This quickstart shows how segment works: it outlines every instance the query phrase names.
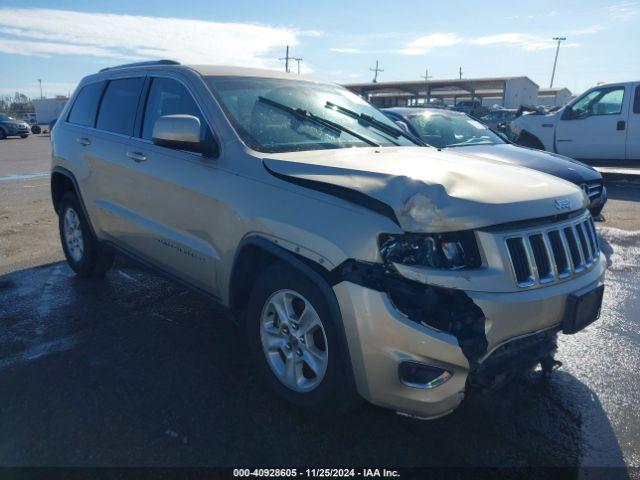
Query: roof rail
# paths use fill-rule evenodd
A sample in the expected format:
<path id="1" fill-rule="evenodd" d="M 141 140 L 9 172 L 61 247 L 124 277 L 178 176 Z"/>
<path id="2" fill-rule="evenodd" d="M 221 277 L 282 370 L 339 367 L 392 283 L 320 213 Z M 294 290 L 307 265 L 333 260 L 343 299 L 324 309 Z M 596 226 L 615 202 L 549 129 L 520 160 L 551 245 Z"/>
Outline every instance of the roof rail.
<path id="1" fill-rule="evenodd" d="M 103 72 L 108 70 L 126 68 L 143 66 L 162 65 L 180 65 L 178 61 L 164 59 L 162 60 L 148 61 L 138 62 L 109 67 L 104 68 L 98 71 Z"/>

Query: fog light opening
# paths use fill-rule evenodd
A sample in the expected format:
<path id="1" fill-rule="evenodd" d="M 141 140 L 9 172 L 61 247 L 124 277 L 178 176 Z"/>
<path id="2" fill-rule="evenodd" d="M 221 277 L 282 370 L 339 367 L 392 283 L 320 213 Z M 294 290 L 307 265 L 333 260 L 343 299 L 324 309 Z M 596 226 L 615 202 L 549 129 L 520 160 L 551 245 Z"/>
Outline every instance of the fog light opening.
<path id="1" fill-rule="evenodd" d="M 440 386 L 451 378 L 453 374 L 445 369 L 412 361 L 405 361 L 400 364 L 398 371 L 400 381 L 405 385 L 409 387 L 423 389 L 431 389 Z"/>

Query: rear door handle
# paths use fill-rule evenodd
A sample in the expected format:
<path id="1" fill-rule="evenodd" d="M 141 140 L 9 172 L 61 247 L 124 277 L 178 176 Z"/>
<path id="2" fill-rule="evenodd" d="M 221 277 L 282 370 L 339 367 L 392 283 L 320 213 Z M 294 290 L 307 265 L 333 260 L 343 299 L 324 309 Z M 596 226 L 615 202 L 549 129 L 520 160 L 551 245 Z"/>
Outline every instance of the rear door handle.
<path id="1" fill-rule="evenodd" d="M 127 152 L 126 156 L 130 159 L 135 161 L 139 163 L 144 161 L 148 158 L 145 155 L 139 152 Z"/>
<path id="2" fill-rule="evenodd" d="M 91 145 L 91 141 L 87 138 L 82 137 L 76 139 L 77 143 L 78 143 L 83 146 L 86 146 Z"/>
<path id="3" fill-rule="evenodd" d="M 626 126 L 626 122 L 624 121 L 618 121 L 617 124 L 617 129 L 618 131 L 622 131 L 625 130 Z"/>

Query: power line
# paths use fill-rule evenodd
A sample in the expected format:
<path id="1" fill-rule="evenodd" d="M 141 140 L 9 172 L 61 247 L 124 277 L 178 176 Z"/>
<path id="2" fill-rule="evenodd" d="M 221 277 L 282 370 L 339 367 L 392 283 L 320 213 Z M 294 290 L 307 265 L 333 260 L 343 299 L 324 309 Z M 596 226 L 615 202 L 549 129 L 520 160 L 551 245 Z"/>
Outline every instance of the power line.
<path id="1" fill-rule="evenodd" d="M 383 72 L 385 71 L 379 67 L 379 63 L 377 59 L 376 62 L 375 68 L 370 68 L 369 70 L 374 72 L 374 74 L 373 83 L 377 83 L 378 73 Z"/>

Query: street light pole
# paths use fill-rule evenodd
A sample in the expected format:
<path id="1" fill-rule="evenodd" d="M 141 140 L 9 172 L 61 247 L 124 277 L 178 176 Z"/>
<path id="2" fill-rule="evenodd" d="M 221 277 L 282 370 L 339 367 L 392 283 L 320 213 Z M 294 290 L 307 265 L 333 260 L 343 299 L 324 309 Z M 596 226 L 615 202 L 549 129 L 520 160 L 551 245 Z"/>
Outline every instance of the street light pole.
<path id="1" fill-rule="evenodd" d="M 553 85 L 555 74 L 557 63 L 561 42 L 566 40 L 566 37 L 554 37 L 553 40 L 557 41 L 557 46 L 555 56 L 552 73 L 550 84 L 549 88 L 553 88 Z"/>
<path id="2" fill-rule="evenodd" d="M 42 82 L 42 80 L 40 79 L 38 79 L 40 90 L 40 99 L 43 99 Z"/>

